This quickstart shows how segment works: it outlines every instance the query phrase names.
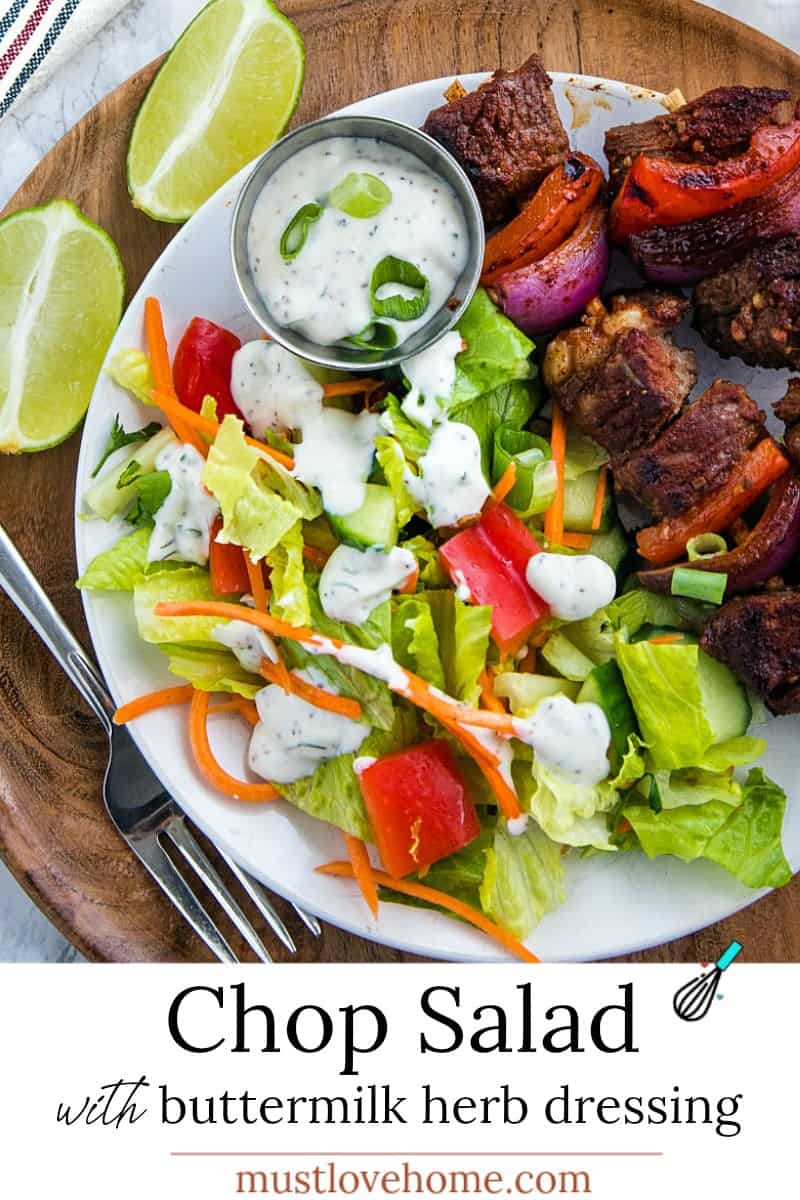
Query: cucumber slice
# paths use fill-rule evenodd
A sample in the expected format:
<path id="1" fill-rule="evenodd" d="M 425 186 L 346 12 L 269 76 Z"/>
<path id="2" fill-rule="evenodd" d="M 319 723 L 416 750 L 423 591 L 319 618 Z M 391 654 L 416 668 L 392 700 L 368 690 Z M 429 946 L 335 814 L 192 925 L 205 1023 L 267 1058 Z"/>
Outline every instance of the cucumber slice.
<path id="1" fill-rule="evenodd" d="M 564 527 L 569 530 L 579 532 L 592 532 L 592 519 L 596 492 L 599 476 L 599 470 L 585 472 L 573 480 L 566 480 L 564 486 Z M 607 487 L 598 533 L 606 533 L 613 529 L 615 510 L 611 489 Z"/>
<path id="2" fill-rule="evenodd" d="M 390 488 L 381 485 L 367 484 L 365 501 L 358 510 L 344 516 L 328 514 L 329 522 L 343 542 L 362 549 L 377 547 L 387 550 L 393 547 L 397 542 L 398 530 L 394 500 Z"/>
<path id="3" fill-rule="evenodd" d="M 608 532 L 593 534 L 590 552 L 604 561 L 619 575 L 627 559 L 632 553 L 632 547 L 620 523 L 615 523 Z"/>
<path id="4" fill-rule="evenodd" d="M 541 655 L 551 668 L 565 678 L 574 681 L 584 681 L 591 673 L 594 665 L 591 660 L 585 655 L 562 633 L 556 632 L 551 635 L 541 650 Z"/>
<path id="5" fill-rule="evenodd" d="M 752 712 L 745 688 L 725 665 L 700 650 L 698 654 L 698 672 L 700 688 L 703 699 L 703 713 L 714 734 L 714 745 L 746 734 L 751 722 Z"/>
<path id="6" fill-rule="evenodd" d="M 639 731 L 633 707 L 629 698 L 620 669 L 612 659 L 595 667 L 584 683 L 578 696 L 578 702 L 593 702 L 601 708 L 607 717 L 611 733 L 611 743 L 617 759 L 621 760 L 626 752 L 630 735 Z"/>

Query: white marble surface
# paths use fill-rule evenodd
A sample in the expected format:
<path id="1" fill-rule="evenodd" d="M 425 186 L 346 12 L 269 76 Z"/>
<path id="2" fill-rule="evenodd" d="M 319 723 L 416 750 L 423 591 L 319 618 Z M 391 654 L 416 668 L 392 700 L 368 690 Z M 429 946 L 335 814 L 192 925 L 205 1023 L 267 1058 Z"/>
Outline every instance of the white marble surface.
<path id="1" fill-rule="evenodd" d="M 204 0 L 131 0 L 127 8 L 50 81 L 46 89 L 24 100 L 0 126 L 0 208 L 5 204 L 36 163 L 85 112 L 138 69 L 166 49 L 203 5 Z M 79 956 L 35 908 L 0 863 L 0 961 L 74 961 Z M 717 0 L 712 6 L 746 21 L 800 52 L 800 0 L 738 0 Z"/>

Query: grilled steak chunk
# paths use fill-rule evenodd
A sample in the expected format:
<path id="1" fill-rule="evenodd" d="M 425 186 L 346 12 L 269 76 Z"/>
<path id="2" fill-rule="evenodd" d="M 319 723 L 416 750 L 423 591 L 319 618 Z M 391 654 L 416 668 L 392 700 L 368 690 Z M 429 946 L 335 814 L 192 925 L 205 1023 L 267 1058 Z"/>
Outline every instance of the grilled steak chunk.
<path id="1" fill-rule="evenodd" d="M 706 342 L 724 356 L 736 355 L 751 365 L 800 369 L 800 234 L 791 234 L 755 246 L 744 258 L 697 284 L 694 293 L 694 323 Z"/>
<path id="2" fill-rule="evenodd" d="M 517 71 L 499 70 L 475 91 L 434 110 L 428 116 L 422 129 L 443 145 L 458 161 L 469 177 L 478 196 L 487 226 L 491 227 L 512 216 L 522 202 L 534 191 L 545 175 L 559 163 L 568 151 L 569 143 L 552 96 L 552 83 L 538 55 L 533 54 Z"/>
<path id="3" fill-rule="evenodd" d="M 731 475 L 741 458 L 763 435 L 765 416 L 740 385 L 717 380 L 698 400 L 686 407 L 680 416 L 652 443 L 619 463 L 611 459 L 617 490 L 633 495 L 658 518 L 676 515 L 690 508 L 701 499 L 719 488 Z"/>
<path id="4" fill-rule="evenodd" d="M 697 377 L 694 352 L 674 347 L 669 333 L 685 314 L 689 303 L 681 296 L 666 292 L 644 291 L 612 298 L 610 312 L 597 303 L 581 325 L 558 334 L 548 346 L 543 365 L 543 379 L 553 397 L 571 417 L 576 426 L 604 446 L 614 458 L 621 459 L 651 442 L 680 410 Z"/>
<path id="5" fill-rule="evenodd" d="M 783 591 L 738 597 L 727 603 L 706 624 L 701 637 L 701 648 L 730 667 L 735 674 L 762 697 L 775 714 L 800 712 L 800 639 L 796 636 L 800 623 L 800 590 Z"/>
<path id="6" fill-rule="evenodd" d="M 744 152 L 754 131 L 761 126 L 773 122 L 782 123 L 790 117 L 790 94 L 784 90 L 756 87 L 732 86 L 714 89 L 674 111 L 643 122 L 614 127 L 608 130 L 605 137 L 605 150 L 608 160 L 612 192 L 616 193 L 635 157 L 640 154 L 706 163 L 714 163 Z"/>
<path id="7" fill-rule="evenodd" d="M 773 405 L 776 417 L 785 424 L 786 428 L 784 440 L 786 450 L 796 462 L 800 465 L 800 378 L 795 378 L 788 381 L 786 394 L 783 399 Z"/>

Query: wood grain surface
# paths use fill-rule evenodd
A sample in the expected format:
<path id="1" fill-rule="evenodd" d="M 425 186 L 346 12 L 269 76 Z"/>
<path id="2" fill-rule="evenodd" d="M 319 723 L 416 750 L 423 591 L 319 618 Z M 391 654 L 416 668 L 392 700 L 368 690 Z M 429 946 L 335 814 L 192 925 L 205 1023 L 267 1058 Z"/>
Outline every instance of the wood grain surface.
<path id="1" fill-rule="evenodd" d="M 606 76 L 666 91 L 678 85 L 690 97 L 719 84 L 736 83 L 783 85 L 800 94 L 800 59 L 760 34 L 689 0 L 323 0 L 282 0 L 282 6 L 300 26 L 307 47 L 307 77 L 295 123 L 302 123 L 369 94 L 429 77 L 514 66 L 537 49 L 550 69 Z M 119 840 L 102 813 L 100 790 L 106 747 L 99 727 L 16 611 L 0 595 L 0 853 L 31 898 L 89 959 L 120 961 L 203 961 L 206 955 Z M 116 239 L 127 271 L 130 296 L 177 228 L 156 223 L 131 208 L 125 182 L 124 160 L 132 122 L 155 68 L 142 70 L 85 117 L 38 166 L 5 211 L 68 196 Z M 45 454 L 0 459 L 0 518 L 79 637 L 89 645 L 75 580 L 72 520 L 78 437 Z M 795 883 L 718 926 L 636 956 L 631 961 L 669 962 L 711 960 L 735 933 L 752 961 L 800 961 L 800 878 Z M 300 958 L 306 961 L 409 961 L 409 957 L 328 928 L 320 941 L 299 935 Z M 279 904 L 293 929 L 298 924 Z"/>

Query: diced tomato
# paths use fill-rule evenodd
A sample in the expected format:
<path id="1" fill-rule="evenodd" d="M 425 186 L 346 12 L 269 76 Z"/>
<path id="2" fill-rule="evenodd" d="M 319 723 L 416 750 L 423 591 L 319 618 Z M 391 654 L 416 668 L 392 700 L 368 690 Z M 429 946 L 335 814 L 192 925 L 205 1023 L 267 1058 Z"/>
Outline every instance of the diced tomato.
<path id="1" fill-rule="evenodd" d="M 218 516 L 211 530 L 209 556 L 209 565 L 211 588 L 214 594 L 219 596 L 242 595 L 250 591 L 250 582 L 243 549 L 235 544 L 217 543 L 216 536 L 222 526 L 222 520 Z"/>
<path id="2" fill-rule="evenodd" d="M 359 774 L 359 780 L 365 804 L 374 832 L 381 859 L 387 871 L 396 878 L 417 872 L 464 847 L 478 836 L 480 828 L 475 809 L 448 743 L 438 738 L 379 759 Z"/>
<path id="3" fill-rule="evenodd" d="M 227 414 L 242 416 L 232 397 L 230 383 L 233 356 L 242 347 L 239 337 L 205 318 L 195 317 L 187 327 L 180 342 L 174 359 L 173 370 L 175 388 L 181 403 L 195 412 L 199 412 L 205 396 L 213 396 L 217 402 L 217 414 L 220 420 Z"/>
<path id="4" fill-rule="evenodd" d="M 503 653 L 515 653 L 527 640 L 532 630 L 549 612 L 548 606 L 528 585 L 525 575 L 530 558 L 541 552 L 541 548 L 523 522 L 503 503 L 487 509 L 478 523 L 457 534 L 441 547 L 440 554 L 454 582 L 459 583 L 462 577 L 469 590 L 472 603 L 492 605 L 492 636 Z"/>

